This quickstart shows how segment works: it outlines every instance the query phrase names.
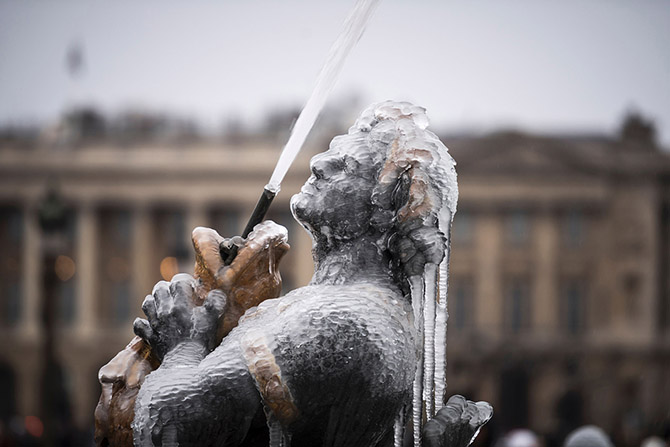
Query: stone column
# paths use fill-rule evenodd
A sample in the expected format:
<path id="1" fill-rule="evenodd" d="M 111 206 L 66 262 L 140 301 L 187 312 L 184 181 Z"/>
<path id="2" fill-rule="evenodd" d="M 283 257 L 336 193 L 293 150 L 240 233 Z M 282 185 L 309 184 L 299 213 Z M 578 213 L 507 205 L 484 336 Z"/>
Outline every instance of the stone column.
<path id="1" fill-rule="evenodd" d="M 40 406 L 39 386 L 40 382 L 40 372 L 43 366 L 43 359 L 41 354 L 43 331 L 41 320 L 41 306 L 43 293 L 42 236 L 38 218 L 38 205 L 30 202 L 23 210 L 24 229 L 21 260 L 22 266 L 21 290 L 22 290 L 21 320 L 19 328 L 19 337 L 22 341 L 22 348 L 30 350 L 16 362 L 15 377 L 17 389 L 17 409 L 22 416 L 38 414 Z"/>
<path id="2" fill-rule="evenodd" d="M 640 317 L 630 332 L 636 334 L 640 343 L 649 345 L 653 343 L 658 333 L 657 328 L 659 306 L 658 301 L 662 293 L 659 289 L 659 274 L 665 275 L 669 272 L 659 272 L 660 245 L 661 245 L 659 207 L 660 200 L 658 192 L 654 184 L 648 183 L 636 189 L 636 201 L 639 205 L 638 217 L 640 221 L 641 245 L 640 252 L 634 262 L 640 269 L 641 286 L 640 291 Z"/>
<path id="3" fill-rule="evenodd" d="M 147 204 L 138 204 L 133 212 L 132 257 L 131 265 L 132 273 L 132 315 L 144 317 L 141 310 L 141 305 L 146 295 L 150 293 L 157 277 L 152 273 L 154 270 L 158 273 L 158 265 L 153 266 L 152 232 L 151 211 Z"/>
<path id="4" fill-rule="evenodd" d="M 560 311 L 557 291 L 558 287 L 557 268 L 556 264 L 558 255 L 559 231 L 556 219 L 549 211 L 540 214 L 535 221 L 534 241 L 535 251 L 534 255 L 535 281 L 533 285 L 533 291 L 531 308 L 533 333 L 545 339 L 551 336 L 559 325 Z"/>
<path id="5" fill-rule="evenodd" d="M 98 252 L 99 248 L 98 231 L 95 210 L 91 203 L 83 203 L 79 209 L 77 215 L 76 264 L 77 265 L 76 278 L 77 321 L 76 328 L 79 338 L 83 340 L 91 337 L 97 328 L 96 304 L 99 300 L 98 279 Z"/>
<path id="6" fill-rule="evenodd" d="M 42 287 L 42 270 L 41 231 L 39 227 L 36 204 L 30 204 L 23 209 L 24 231 L 22 246 L 22 276 L 21 280 L 22 300 L 22 311 L 20 327 L 24 339 L 33 343 L 37 343 L 41 334 L 40 307 L 43 292 Z"/>
<path id="7" fill-rule="evenodd" d="M 478 223 L 478 230 L 476 234 L 475 246 L 476 260 L 475 283 L 476 289 L 475 294 L 477 301 L 476 306 L 476 327 L 480 328 L 484 334 L 491 336 L 499 336 L 502 328 L 503 306 L 502 280 L 500 270 L 502 250 L 500 217 L 493 213 L 482 213 Z"/>

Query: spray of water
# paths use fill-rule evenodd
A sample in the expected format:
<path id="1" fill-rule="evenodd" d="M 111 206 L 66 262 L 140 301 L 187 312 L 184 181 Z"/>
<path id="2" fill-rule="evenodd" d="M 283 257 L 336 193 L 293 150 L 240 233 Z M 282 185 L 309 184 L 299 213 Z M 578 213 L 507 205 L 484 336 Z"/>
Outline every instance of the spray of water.
<path id="1" fill-rule="evenodd" d="M 300 114 L 293 128 L 289 139 L 282 152 L 266 189 L 275 193 L 279 191 L 280 185 L 290 166 L 296 157 L 324 105 L 326 100 L 336 81 L 348 55 L 362 35 L 369 20 L 380 0 L 358 0 L 355 6 L 347 18 L 341 33 L 331 48 L 327 59 L 317 79 L 315 87 Z"/>

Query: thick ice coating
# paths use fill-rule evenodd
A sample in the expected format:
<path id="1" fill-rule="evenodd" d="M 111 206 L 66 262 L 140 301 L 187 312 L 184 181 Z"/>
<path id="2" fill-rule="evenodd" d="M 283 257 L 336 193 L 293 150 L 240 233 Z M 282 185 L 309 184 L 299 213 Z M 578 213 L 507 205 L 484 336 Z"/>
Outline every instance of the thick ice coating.
<path id="1" fill-rule="evenodd" d="M 456 211 L 458 192 L 454 162 L 443 143 L 427 127 L 429 122 L 425 109 L 407 102 L 386 101 L 367 107 L 346 135 L 335 138 L 327 152 L 314 158 L 312 164 L 313 174 L 300 195 L 294 197 L 293 208 L 299 221 L 310 222 L 306 227 L 315 237 L 315 259 L 318 265 L 321 248 L 339 245 L 343 227 L 350 235 L 352 225 L 363 214 L 379 231 L 377 243 L 380 251 L 387 251 L 394 266 L 393 272 L 399 287 L 406 293 L 411 290 L 411 277 L 422 277 L 421 293 L 411 293 L 421 354 L 418 367 L 423 370 L 417 377 L 414 389 L 415 433 L 420 434 L 421 424 L 416 415 L 421 414 L 418 402 L 425 402 L 426 412 L 430 418 L 443 406 L 445 396 L 448 252 L 448 240 L 451 222 Z M 371 196 L 360 197 L 360 191 L 368 190 L 359 186 L 361 179 L 349 176 L 338 177 L 338 186 L 330 189 L 329 195 L 303 204 L 304 196 L 322 187 L 323 179 L 337 174 L 338 165 L 350 170 L 357 162 L 366 166 L 366 176 L 376 178 Z M 317 240 L 320 235 L 328 238 L 325 242 Z M 349 258 L 358 254 L 348 251 Z M 345 210 L 337 204 L 348 204 Z M 365 228 L 356 228 L 359 233 Z"/>
<path id="2" fill-rule="evenodd" d="M 428 262 L 439 264 L 444 257 L 449 226 L 456 210 L 458 194 L 455 165 L 446 148 L 435 134 L 426 129 L 428 122 L 425 109 L 406 102 L 385 101 L 368 107 L 349 130 L 348 134 L 334 138 L 328 151 L 313 157 L 311 165 L 312 175 L 298 195 L 292 199 L 292 208 L 295 216 L 315 238 L 315 255 L 318 263 L 319 250 L 337 244 L 344 234 L 348 237 L 360 214 L 368 217 L 384 239 L 379 241 L 380 250 L 391 250 L 395 255 L 394 260 L 405 274 L 400 286 L 407 290 L 407 277 L 423 273 L 423 266 Z M 360 184 L 363 180 L 373 184 L 371 194 L 360 194 L 369 190 Z M 326 182 L 333 183 L 337 179 L 337 184 L 329 186 L 328 195 L 320 194 Z M 420 250 L 407 250 L 410 240 L 413 246 L 420 245 Z M 355 229 L 360 233 L 368 226 Z"/>
<path id="3" fill-rule="evenodd" d="M 425 108 L 407 102 L 393 101 L 386 101 L 372 105 L 363 111 L 353 126 L 349 130 L 349 135 L 358 131 L 371 133 L 372 140 L 379 139 L 379 134 L 386 134 L 385 141 L 393 133 L 390 128 L 395 127 L 398 140 L 398 152 L 404 152 L 404 163 L 410 163 L 413 158 L 417 162 L 427 155 L 424 151 L 430 151 L 430 155 L 424 160 L 422 167 L 430 170 L 438 190 L 442 190 L 444 203 L 452 215 L 456 212 L 458 193 L 455 163 L 449 155 L 446 147 L 435 134 L 427 130 L 429 120 Z M 444 159 L 445 163 L 438 163 Z"/>
<path id="4" fill-rule="evenodd" d="M 204 333 L 221 309 L 222 297 L 207 295 L 202 306 L 192 304 L 199 285 L 187 275 L 179 275 L 170 283 L 159 283 L 145 302 L 147 341 L 162 340 L 163 365 L 147 377 L 138 395 L 133 426 L 135 445 L 241 445 L 252 435 L 259 412 L 265 411 L 272 445 L 313 446 L 372 446 L 402 443 L 404 419 L 413 413 L 417 447 L 421 444 L 422 406 L 430 417 L 442 407 L 444 388 L 443 333 L 446 329 L 446 265 L 449 249 L 449 226 L 456 209 L 457 193 L 455 166 L 445 146 L 427 128 L 428 120 L 424 109 L 405 102 L 386 101 L 367 108 L 346 135 L 335 137 L 327 151 L 312 158 L 312 175 L 290 204 L 295 216 L 314 238 L 315 275 L 309 285 L 249 309 L 215 350 L 210 351 L 211 334 Z"/>

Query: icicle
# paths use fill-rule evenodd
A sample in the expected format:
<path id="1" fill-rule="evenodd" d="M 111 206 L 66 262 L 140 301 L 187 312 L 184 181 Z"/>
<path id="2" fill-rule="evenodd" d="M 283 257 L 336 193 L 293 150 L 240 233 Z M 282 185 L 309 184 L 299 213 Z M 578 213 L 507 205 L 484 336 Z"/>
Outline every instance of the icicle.
<path id="1" fill-rule="evenodd" d="M 423 304 L 424 296 L 424 289 L 423 278 L 417 275 L 410 278 L 411 299 L 414 317 L 414 323 L 417 336 L 417 340 L 416 342 L 418 353 L 422 353 L 424 327 L 423 314 L 424 302 Z"/>
<path id="2" fill-rule="evenodd" d="M 436 412 L 442 408 L 445 402 L 446 382 L 446 338 L 448 314 L 447 307 L 447 289 L 448 267 L 448 259 L 446 259 L 440 264 L 439 275 L 439 283 L 438 300 L 436 309 L 435 324 L 435 368 L 434 383 Z"/>
<path id="3" fill-rule="evenodd" d="M 403 447 L 404 441 L 405 428 L 406 420 L 406 409 L 404 405 L 397 415 L 396 420 L 394 426 L 394 447 Z"/>
<path id="4" fill-rule="evenodd" d="M 271 447 L 290 447 L 290 443 L 287 438 L 282 425 L 272 414 L 268 418 L 269 436 L 270 440 L 269 445 Z"/>
<path id="5" fill-rule="evenodd" d="M 423 425 L 423 360 L 424 332 L 423 318 L 424 298 L 424 285 L 423 278 L 417 275 L 410 278 L 410 284 L 414 321 L 417 337 L 416 343 L 417 349 L 417 365 L 413 387 L 412 416 L 414 447 L 421 447 L 421 436 Z"/>
<path id="6" fill-rule="evenodd" d="M 438 298 L 435 321 L 435 370 L 434 385 L 436 405 L 436 412 L 445 405 L 446 384 L 446 343 L 448 312 L 448 286 L 450 251 L 452 212 L 447 209 L 441 212 L 439 225 L 441 230 L 447 235 L 446 253 L 439 267 Z"/>
<path id="7" fill-rule="evenodd" d="M 162 445 L 166 447 L 176 447 L 179 445 L 176 425 L 172 424 L 168 424 L 163 428 L 162 439 Z"/>
<path id="8" fill-rule="evenodd" d="M 424 400 L 426 405 L 426 415 L 429 420 L 435 415 L 434 390 L 435 364 L 435 324 L 436 312 L 437 290 L 437 265 L 430 263 L 425 265 L 424 274 L 424 323 L 425 327 L 424 332 L 424 345 L 423 352 L 424 366 L 423 389 Z"/>
<path id="9" fill-rule="evenodd" d="M 420 359 L 417 369 L 414 384 L 414 391 L 412 411 L 412 416 L 414 447 L 421 447 L 421 437 L 423 426 L 423 369 L 423 359 Z"/>

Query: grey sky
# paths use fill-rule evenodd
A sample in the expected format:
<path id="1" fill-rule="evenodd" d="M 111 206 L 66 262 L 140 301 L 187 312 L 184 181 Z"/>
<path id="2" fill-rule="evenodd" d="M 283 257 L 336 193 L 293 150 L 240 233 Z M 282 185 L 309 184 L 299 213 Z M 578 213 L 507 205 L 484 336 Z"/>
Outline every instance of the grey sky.
<path id="1" fill-rule="evenodd" d="M 426 107 L 436 128 L 447 130 L 488 130 L 504 126 L 547 132 L 567 130 L 613 132 L 626 109 L 633 106 L 656 121 L 664 145 L 670 147 L 670 2 L 662 0 L 564 0 L 513 0 L 437 1 L 383 0 L 359 46 L 355 48 L 333 93 L 333 100 L 358 94 L 364 103 L 386 99 L 408 99 Z M 86 101 L 110 112 L 132 106 L 186 113 L 209 125 L 238 114 L 244 121 L 257 122 L 266 110 L 301 105 L 307 99 L 318 71 L 353 1 L 314 0 L 306 1 L 182 1 L 49 2 L 0 0 L 0 122 L 53 121 L 69 103 Z M 72 83 L 65 70 L 64 57 L 69 45 L 77 39 L 83 43 L 86 68 L 81 79 Z"/>

